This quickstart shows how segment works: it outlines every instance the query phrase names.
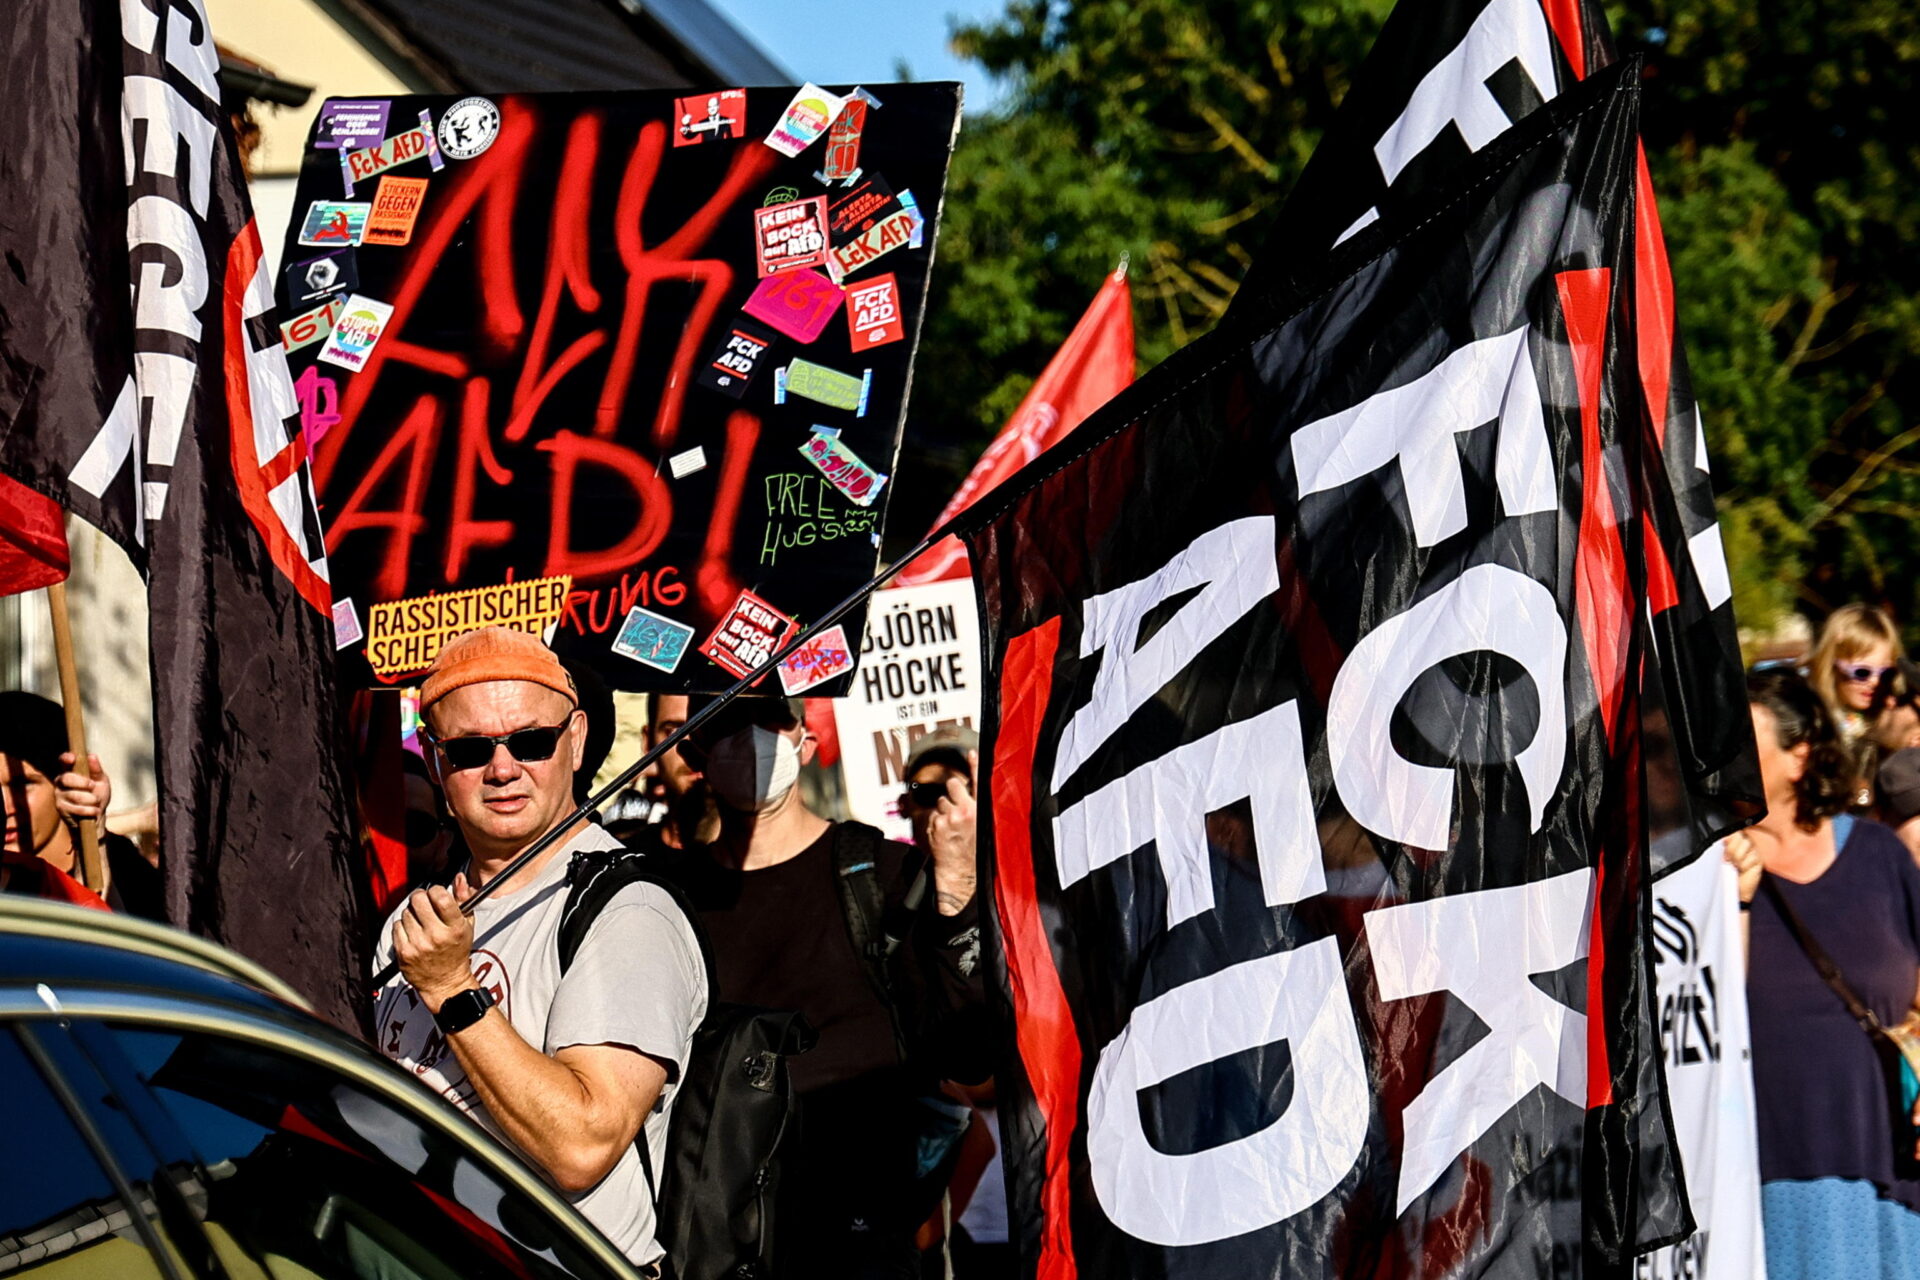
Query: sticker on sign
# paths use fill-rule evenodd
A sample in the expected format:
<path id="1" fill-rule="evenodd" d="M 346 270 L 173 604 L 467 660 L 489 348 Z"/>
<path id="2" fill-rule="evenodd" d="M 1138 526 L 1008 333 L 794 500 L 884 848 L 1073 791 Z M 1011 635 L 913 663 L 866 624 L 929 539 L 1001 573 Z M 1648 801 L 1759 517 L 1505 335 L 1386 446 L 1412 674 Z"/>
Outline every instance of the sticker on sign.
<path id="1" fill-rule="evenodd" d="M 890 273 L 850 286 L 846 292 L 846 304 L 853 351 L 858 352 L 901 340 L 905 335 L 895 274 Z"/>
<path id="2" fill-rule="evenodd" d="M 794 696 L 834 678 L 852 669 L 854 660 L 843 626 L 835 626 L 808 640 L 782 661 L 778 669 L 781 685 L 787 695 Z"/>
<path id="3" fill-rule="evenodd" d="M 617 653 L 667 673 L 675 671 L 686 651 L 694 632 L 693 628 L 635 605 L 627 615 L 610 648 Z"/>
<path id="4" fill-rule="evenodd" d="M 701 651 L 717 665 L 738 678 L 745 677 L 768 660 L 791 633 L 795 621 L 749 590 L 742 590 L 732 609 L 701 647 Z"/>
<path id="5" fill-rule="evenodd" d="M 334 323 L 318 359 L 356 372 L 364 368 L 371 353 L 391 318 L 394 309 L 391 305 L 355 294 L 348 299 L 342 312 Z"/>

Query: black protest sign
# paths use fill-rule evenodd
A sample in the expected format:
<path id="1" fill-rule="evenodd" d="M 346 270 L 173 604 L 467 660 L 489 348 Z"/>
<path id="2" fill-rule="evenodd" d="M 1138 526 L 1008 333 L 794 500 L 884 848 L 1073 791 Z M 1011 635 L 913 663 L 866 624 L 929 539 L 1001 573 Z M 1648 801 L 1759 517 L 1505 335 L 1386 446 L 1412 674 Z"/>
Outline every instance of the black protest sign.
<path id="1" fill-rule="evenodd" d="M 728 145 L 681 145 L 684 92 L 391 98 L 389 135 L 430 124 L 434 153 L 400 171 L 424 186 L 406 245 L 365 240 L 350 252 L 358 275 L 343 307 L 283 296 L 284 314 L 330 327 L 344 315 L 392 315 L 354 335 L 359 371 L 318 359 L 328 343 L 312 336 L 287 350 L 311 455 L 337 599 L 351 600 L 367 634 L 341 648 L 344 674 L 362 684 L 415 680 L 445 639 L 475 625 L 504 624 L 548 635 L 560 654 L 588 662 L 616 689 L 715 691 L 735 678 L 711 653 L 743 593 L 804 625 L 873 575 L 904 414 L 959 101 L 954 84 L 869 86 L 859 156 L 864 178 L 884 183 L 899 224 L 844 264 L 824 240 L 828 209 L 846 193 L 822 182 L 824 138 L 791 157 L 763 142 L 795 98 L 795 89 L 712 90 L 745 127 Z M 845 291 L 890 276 L 904 340 L 877 344 L 851 327 Z M 293 221 L 342 196 L 342 154 L 313 138 L 302 170 Z M 634 613 L 692 635 L 670 662 L 637 660 L 617 641 Z M 779 207 L 802 208 L 822 243 L 795 258 Z M 843 473 L 878 479 L 854 498 L 831 477 Z M 290 242 L 284 261 L 304 264 L 320 255 Z M 832 472 L 805 451 L 831 439 Z M 811 692 L 839 694 L 845 674 Z"/>

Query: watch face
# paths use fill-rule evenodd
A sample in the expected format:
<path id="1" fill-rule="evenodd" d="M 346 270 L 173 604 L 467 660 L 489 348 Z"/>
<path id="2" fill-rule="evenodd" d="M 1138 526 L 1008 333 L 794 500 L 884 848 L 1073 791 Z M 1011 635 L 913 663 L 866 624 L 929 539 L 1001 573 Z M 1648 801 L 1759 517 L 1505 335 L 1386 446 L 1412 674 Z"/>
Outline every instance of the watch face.
<path id="1" fill-rule="evenodd" d="M 434 1021 L 443 1034 L 451 1035 L 480 1020 L 495 1003 L 489 990 L 483 989 L 461 992 L 444 1002 Z"/>

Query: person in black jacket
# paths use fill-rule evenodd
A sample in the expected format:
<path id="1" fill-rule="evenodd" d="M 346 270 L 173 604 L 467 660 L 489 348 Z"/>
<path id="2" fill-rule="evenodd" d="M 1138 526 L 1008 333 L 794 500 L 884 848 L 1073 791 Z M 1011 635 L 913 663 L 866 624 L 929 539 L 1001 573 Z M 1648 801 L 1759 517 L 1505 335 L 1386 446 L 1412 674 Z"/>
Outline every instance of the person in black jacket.
<path id="1" fill-rule="evenodd" d="M 701 918 L 714 954 L 719 1000 L 802 1012 L 820 1035 L 816 1048 L 791 1060 L 801 1131 L 783 1170 L 780 1276 L 912 1277 L 918 1268 L 912 1233 L 939 1198 L 942 1158 L 956 1147 L 967 1114 L 938 1095 L 937 1080 L 983 1078 L 987 1071 L 973 841 L 974 799 L 961 777 L 938 804 L 943 838 L 924 856 L 862 824 L 829 822 L 808 810 L 795 783 L 816 749 L 797 699 L 742 697 L 696 731 L 679 749 L 720 803 L 719 836 L 679 858 L 677 873 Z"/>

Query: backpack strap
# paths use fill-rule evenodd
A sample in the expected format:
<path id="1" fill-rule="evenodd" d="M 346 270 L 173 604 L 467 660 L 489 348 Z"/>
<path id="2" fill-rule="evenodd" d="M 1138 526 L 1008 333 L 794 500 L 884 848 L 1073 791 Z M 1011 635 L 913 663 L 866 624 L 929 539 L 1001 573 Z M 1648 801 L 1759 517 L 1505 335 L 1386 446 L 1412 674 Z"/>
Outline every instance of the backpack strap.
<path id="1" fill-rule="evenodd" d="M 619 892 L 634 884 L 653 884 L 667 892 L 689 925 L 701 957 L 707 983 L 709 1014 L 718 1000 L 718 988 L 712 952 L 699 919 L 683 889 L 660 864 L 659 859 L 633 849 L 619 848 L 610 850 L 581 851 L 572 855 L 567 873 L 567 895 L 557 935 L 561 974 L 566 974 L 597 917 Z M 650 1195 L 657 1212 L 659 1190 L 643 1123 L 634 1143 Z"/>
<path id="2" fill-rule="evenodd" d="M 906 901 L 897 911 L 887 912 L 878 866 L 880 847 L 886 838 L 876 829 L 853 821 L 833 824 L 831 852 L 836 885 L 851 942 L 877 996 L 888 1011 L 898 1049 L 904 1059 L 908 1048 L 890 974 L 890 964 L 907 931 L 912 910 Z M 907 893 L 909 902 L 924 897 L 928 869 L 924 867 Z"/>

